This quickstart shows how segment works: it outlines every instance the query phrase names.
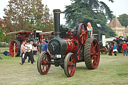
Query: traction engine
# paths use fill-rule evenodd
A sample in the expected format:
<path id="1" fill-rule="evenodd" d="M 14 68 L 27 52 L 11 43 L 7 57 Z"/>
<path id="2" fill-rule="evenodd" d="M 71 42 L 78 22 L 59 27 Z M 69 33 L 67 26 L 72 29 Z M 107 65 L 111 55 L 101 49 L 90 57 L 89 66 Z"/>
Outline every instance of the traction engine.
<path id="1" fill-rule="evenodd" d="M 82 23 L 77 27 L 79 27 L 78 30 L 74 31 L 69 31 L 66 33 L 65 31 L 66 36 L 61 38 L 62 37 L 60 37 L 62 33 L 60 31 L 60 12 L 62 12 L 58 9 L 54 9 L 56 10 L 53 10 L 54 14 L 54 33 L 54 38 L 49 41 L 48 45 L 48 49 L 50 53 L 50 54 L 47 52 L 43 52 L 39 55 L 37 63 L 37 67 L 38 71 L 41 75 L 47 74 L 49 70 L 51 65 L 55 65 L 56 67 L 61 66 L 64 70 L 65 75 L 68 77 L 72 77 L 74 75 L 76 68 L 76 63 L 79 62 L 85 62 L 86 67 L 89 69 L 94 69 L 98 67 L 100 59 L 100 50 L 99 45 L 96 39 L 90 38 L 88 38 L 88 33 L 86 25 Z"/>
<path id="2" fill-rule="evenodd" d="M 28 31 L 21 30 L 21 31 L 7 33 L 8 36 L 15 35 L 16 35 L 16 38 L 10 42 L 9 50 L 11 55 L 11 56 L 16 57 L 14 56 L 19 56 L 20 54 L 20 48 L 23 41 L 31 40 L 41 42 L 41 40 L 42 38 L 43 40 L 42 35 L 44 36 L 45 35 L 52 35 L 52 31 L 47 32 L 43 32 L 38 30 Z"/>

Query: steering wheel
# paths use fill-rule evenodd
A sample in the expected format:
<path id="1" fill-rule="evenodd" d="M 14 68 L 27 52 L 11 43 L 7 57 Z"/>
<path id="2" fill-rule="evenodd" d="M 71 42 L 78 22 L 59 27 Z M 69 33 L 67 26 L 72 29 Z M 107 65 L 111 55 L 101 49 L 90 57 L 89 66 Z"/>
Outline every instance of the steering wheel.
<path id="1" fill-rule="evenodd" d="M 88 33 L 87 28 L 85 24 L 81 23 L 80 25 L 79 23 L 78 32 L 78 40 L 80 44 L 84 45 L 88 37 Z"/>

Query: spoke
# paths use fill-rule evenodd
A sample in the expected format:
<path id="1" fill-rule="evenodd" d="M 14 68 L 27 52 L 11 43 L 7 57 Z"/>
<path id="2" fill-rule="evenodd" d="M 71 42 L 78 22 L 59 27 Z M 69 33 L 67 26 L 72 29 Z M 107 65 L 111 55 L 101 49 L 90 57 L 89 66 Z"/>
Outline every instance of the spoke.
<path id="1" fill-rule="evenodd" d="M 83 37 L 83 34 L 81 34 L 80 37 Z"/>
<path id="2" fill-rule="evenodd" d="M 96 59 L 95 61 L 94 59 L 94 64 L 97 65 Z"/>
<path id="3" fill-rule="evenodd" d="M 71 66 L 70 67 L 69 65 L 68 70 L 71 70 Z"/>
<path id="4" fill-rule="evenodd" d="M 70 66 L 72 66 L 72 62 L 70 60 L 68 64 Z"/>
<path id="5" fill-rule="evenodd" d="M 46 67 L 46 71 L 48 67 L 48 66 L 47 64 Z"/>
<path id="6" fill-rule="evenodd" d="M 42 65 L 42 70 L 44 73 L 44 69 L 45 65 Z"/>
<path id="7" fill-rule="evenodd" d="M 95 51 L 92 46 L 91 48 L 92 52 Z"/>
<path id="8" fill-rule="evenodd" d="M 71 64 L 70 60 L 68 63 L 68 66 L 72 65 Z"/>
<path id="9" fill-rule="evenodd" d="M 94 55 L 94 53 L 90 53 L 90 55 Z"/>
<path id="10" fill-rule="evenodd" d="M 92 55 L 91 60 L 94 59 L 94 55 L 93 57 Z"/>
<path id="11" fill-rule="evenodd" d="M 95 47 L 94 46 L 93 42 L 91 47 Z"/>
<path id="12" fill-rule="evenodd" d="M 84 42 L 83 38 L 82 36 L 81 40 L 82 44 Z"/>
<path id="13" fill-rule="evenodd" d="M 97 44 L 95 44 L 94 48 L 96 48 Z"/>

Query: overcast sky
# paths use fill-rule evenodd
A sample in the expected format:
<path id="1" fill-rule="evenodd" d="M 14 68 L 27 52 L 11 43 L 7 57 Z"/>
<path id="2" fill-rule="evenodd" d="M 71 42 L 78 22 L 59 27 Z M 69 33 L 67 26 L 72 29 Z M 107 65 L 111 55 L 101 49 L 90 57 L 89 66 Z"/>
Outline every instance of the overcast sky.
<path id="1" fill-rule="evenodd" d="M 113 12 L 113 14 L 117 16 L 117 17 L 122 14 L 124 13 L 128 14 L 128 0 L 114 0 L 114 3 L 108 2 L 108 0 L 101 0 L 99 1 L 104 1 L 110 8 Z M 47 3 L 48 8 L 50 8 L 50 13 L 52 13 L 53 9 L 60 9 L 61 11 L 65 10 L 65 6 L 68 5 L 72 4 L 71 3 L 70 0 L 42 0 L 42 2 L 45 6 Z M 8 1 L 10 0 L 0 0 L 2 1 L 0 5 L 0 18 L 3 18 L 4 13 L 3 9 L 8 5 Z M 61 22 L 60 20 L 61 24 L 63 23 L 64 25 L 65 21 L 64 18 L 64 14 L 61 14 L 60 18 L 61 16 Z"/>

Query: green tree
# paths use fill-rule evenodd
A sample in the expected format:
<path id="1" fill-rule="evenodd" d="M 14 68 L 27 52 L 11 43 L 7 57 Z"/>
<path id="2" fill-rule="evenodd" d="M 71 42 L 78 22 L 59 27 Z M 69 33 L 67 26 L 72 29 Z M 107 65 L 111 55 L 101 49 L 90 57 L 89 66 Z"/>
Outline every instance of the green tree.
<path id="1" fill-rule="evenodd" d="M 44 29 L 44 31 L 49 31 L 53 30 L 54 26 L 52 14 L 49 13 L 50 10 L 49 9 L 47 6 L 47 4 L 44 8 L 44 10 L 43 15 L 44 15 L 42 19 L 42 22 L 40 23 L 41 27 L 45 28 Z"/>
<path id="2" fill-rule="evenodd" d="M 119 16 L 118 19 L 120 21 L 121 25 L 127 27 L 128 25 L 128 15 L 127 14 L 123 14 Z"/>
<path id="3" fill-rule="evenodd" d="M 2 28 L 0 26 L 0 41 L 3 41 L 4 36 L 5 36 L 2 31 Z"/>
<path id="4" fill-rule="evenodd" d="M 78 22 L 81 21 L 85 23 L 91 22 L 94 29 L 94 33 L 99 33 L 97 32 L 101 31 L 101 34 L 105 34 L 108 38 L 110 35 L 108 34 L 112 33 L 112 36 L 115 36 L 115 33 L 108 27 L 107 26 L 107 21 L 112 19 L 113 17 L 112 12 L 109 8 L 104 2 L 96 0 L 71 0 L 72 2 L 72 4 L 68 6 L 66 6 L 66 10 L 64 11 L 66 20 L 67 20 L 66 23 L 70 26 L 72 27 L 78 25 Z M 114 1 L 112 0 L 108 0 L 112 2 Z"/>
<path id="5" fill-rule="evenodd" d="M 42 0 L 10 0 L 9 2 L 9 6 L 8 4 L 7 8 L 4 9 L 5 13 L 4 20 L 6 24 L 6 32 L 14 31 L 19 30 L 30 30 L 34 27 L 36 27 L 38 29 L 43 30 L 42 25 L 39 25 L 42 23 L 42 19 L 45 13 L 44 6 L 41 1 Z"/>

